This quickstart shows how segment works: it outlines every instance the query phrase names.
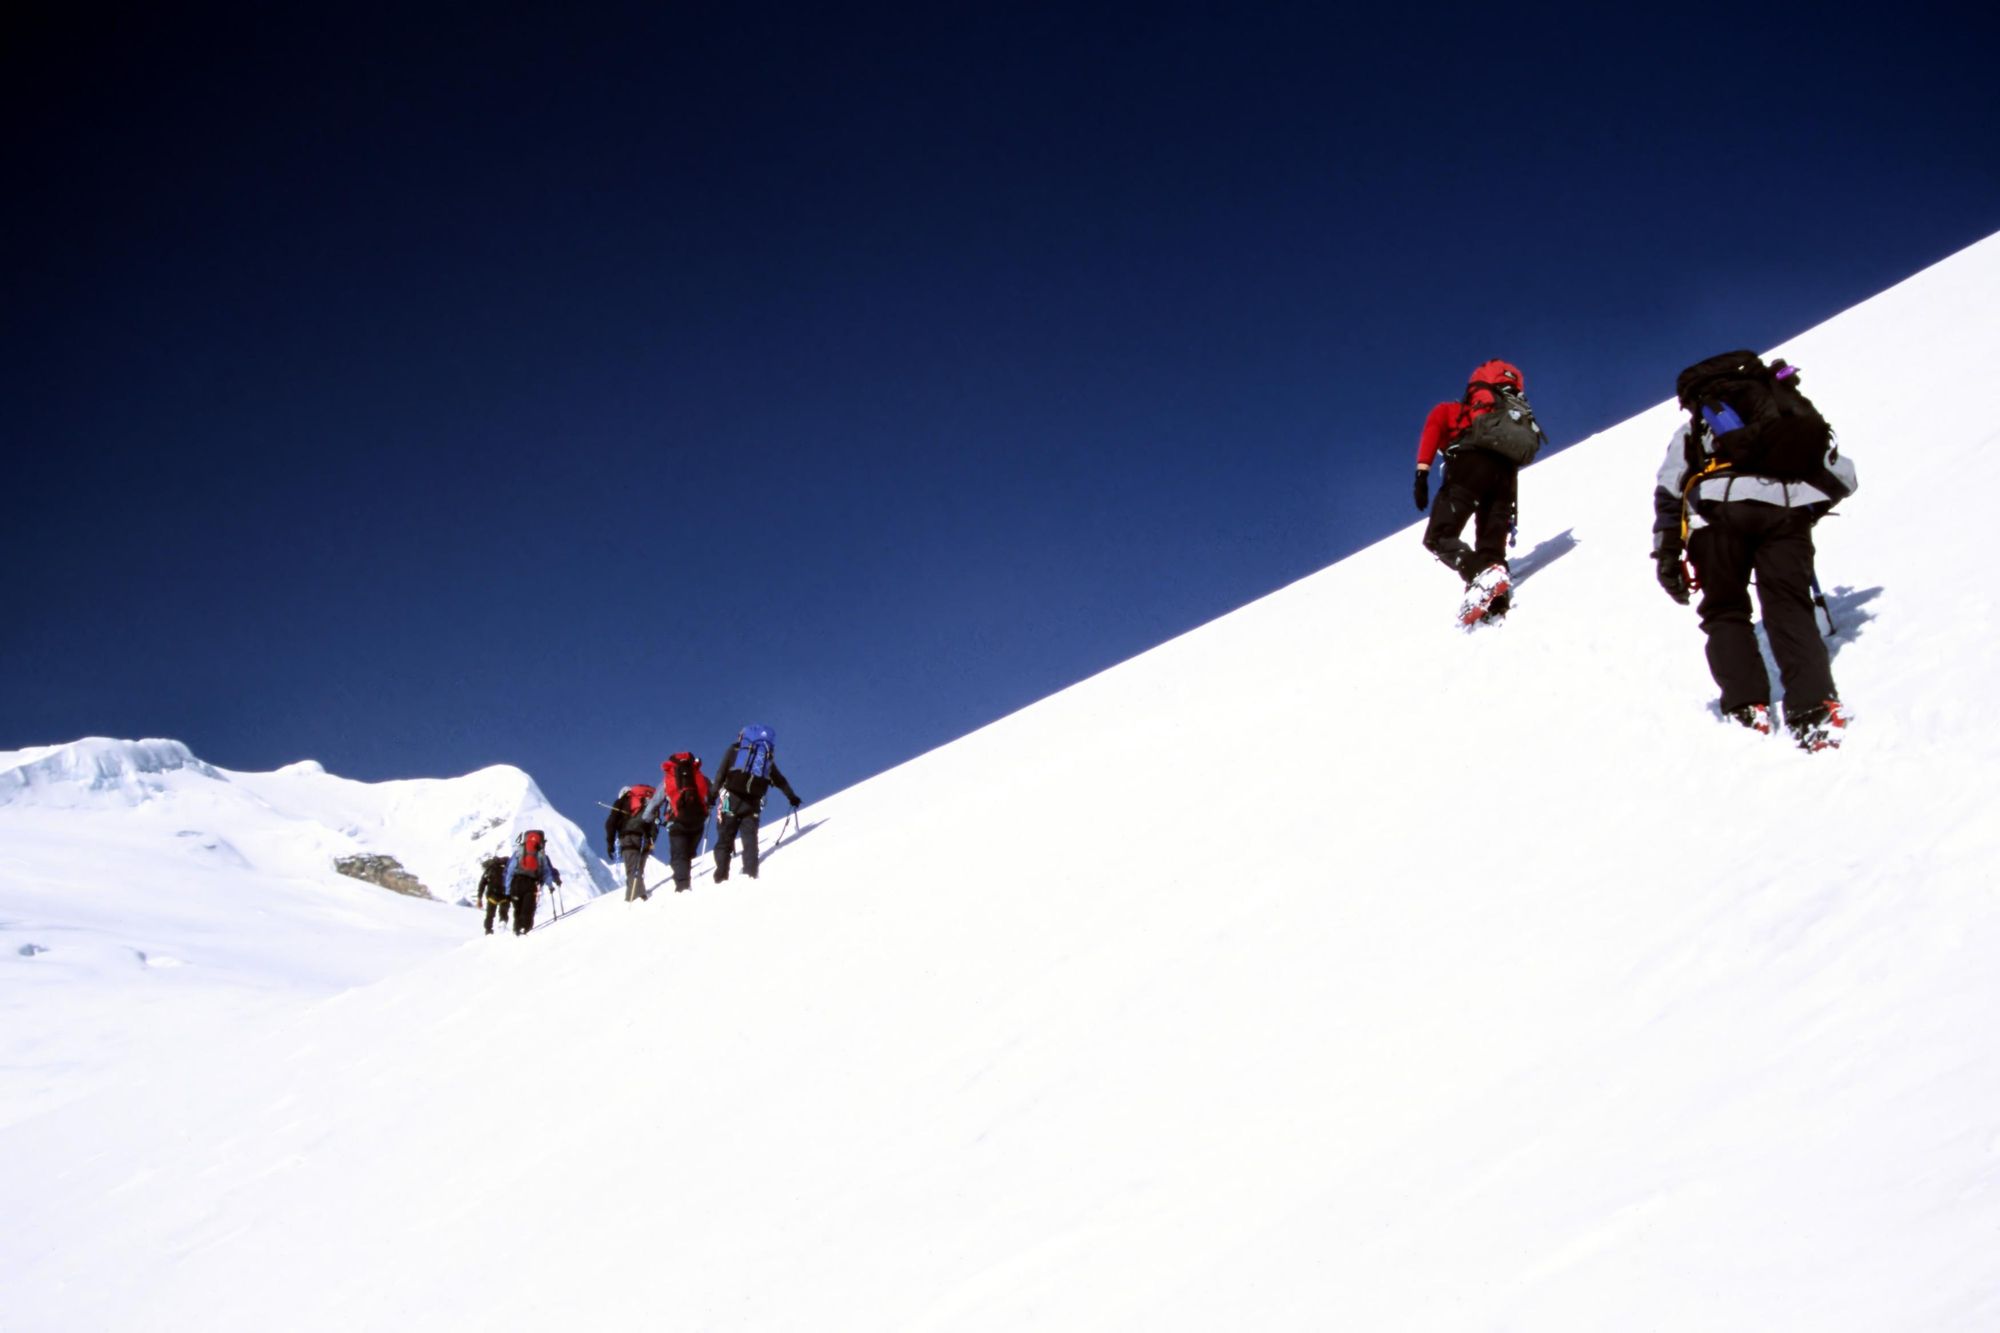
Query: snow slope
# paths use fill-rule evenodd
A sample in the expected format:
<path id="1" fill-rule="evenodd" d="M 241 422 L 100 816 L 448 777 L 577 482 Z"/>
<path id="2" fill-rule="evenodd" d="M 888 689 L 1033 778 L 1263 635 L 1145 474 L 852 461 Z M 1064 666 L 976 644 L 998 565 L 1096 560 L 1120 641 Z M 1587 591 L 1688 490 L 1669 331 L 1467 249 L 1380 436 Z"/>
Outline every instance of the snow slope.
<path id="1" fill-rule="evenodd" d="M 0 1047 L 0 1125 L 81 1095 L 140 1060 L 180 1060 L 184 1048 L 220 1046 L 236 1028 L 402 970 L 464 940 L 476 926 L 468 912 L 409 898 L 335 873 L 336 858 L 368 853 L 393 855 L 440 899 L 459 902 L 475 888 L 480 858 L 505 848 L 517 828 L 546 827 L 576 898 L 610 887 L 610 873 L 521 770 L 497 766 L 462 778 L 366 784 L 330 776 L 310 760 L 267 774 L 229 772 L 203 762 L 177 741 L 92 739 L 0 756 L 0 983 L 0 1017 L 11 1036 Z"/>
<path id="2" fill-rule="evenodd" d="M 1650 485 L 1674 417 L 1665 405 L 1539 464 L 1523 478 L 1521 587 L 1512 624 L 1467 638 L 1451 628 L 1456 582 L 1419 550 L 1415 529 L 807 811 L 762 878 L 631 905 L 606 897 L 529 940 L 488 939 L 283 1023 L 253 1042 L 0 1133 L 0 1279 L 22 1327 L 804 1329 L 1990 1329 L 2000 1326 L 1999 824 L 1986 809 L 2000 731 L 1985 697 L 1997 635 L 1975 516 L 1942 521 L 1946 492 L 2000 442 L 1978 387 L 1999 350 L 2000 238 L 1993 238 L 1783 346 L 1859 463 L 1862 491 L 1823 531 L 1821 571 L 1839 628 L 1835 673 L 1858 720 L 1843 752 L 1815 757 L 1715 721 L 1694 618 L 1658 592 L 1646 554 Z"/>

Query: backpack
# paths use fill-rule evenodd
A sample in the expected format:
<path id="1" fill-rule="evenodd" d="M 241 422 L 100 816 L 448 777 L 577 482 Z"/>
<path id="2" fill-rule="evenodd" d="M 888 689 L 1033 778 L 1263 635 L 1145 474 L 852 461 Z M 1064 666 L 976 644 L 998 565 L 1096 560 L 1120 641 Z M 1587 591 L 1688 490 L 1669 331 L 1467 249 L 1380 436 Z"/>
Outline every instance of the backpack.
<path id="1" fill-rule="evenodd" d="M 662 763 L 664 790 L 666 794 L 666 806 L 674 822 L 689 825 L 705 821 L 709 788 L 708 780 L 701 770 L 701 760 L 689 752 L 678 752 Z"/>
<path id="2" fill-rule="evenodd" d="M 1684 369 L 1677 378 L 1677 399 L 1690 414 L 1689 451 L 1690 470 L 1713 472 L 1724 468 L 1784 481 L 1810 481 L 1820 474 L 1833 439 L 1831 427 L 1798 388 L 1798 370 L 1779 359 L 1768 366 L 1753 352 L 1739 351 L 1716 356 Z M 1712 443 L 1713 465 L 1704 467 L 1699 454 L 1704 431 Z"/>
<path id="3" fill-rule="evenodd" d="M 657 791 L 653 786 L 645 784 L 636 784 L 622 789 L 615 806 L 618 813 L 630 816 L 638 816 Z"/>
<path id="4" fill-rule="evenodd" d="M 1478 449 L 1499 455 L 1519 467 L 1531 463 L 1546 440 L 1525 397 L 1507 383 L 1492 383 L 1476 380 L 1469 384 L 1463 401 L 1469 411 L 1482 391 L 1492 406 L 1474 418 L 1453 443 L 1450 449 Z"/>
<path id="5" fill-rule="evenodd" d="M 735 756 L 731 765 L 731 771 L 743 771 L 753 779 L 768 780 L 773 758 L 775 736 L 770 728 L 754 724 L 743 728 L 739 735 Z"/>
<path id="6" fill-rule="evenodd" d="M 517 873 L 539 876 L 545 861 L 545 834 L 540 830 L 529 830 L 517 836 L 515 843 L 518 865 Z"/>
<path id="7" fill-rule="evenodd" d="M 505 877 L 507 858 L 502 856 L 486 858 L 483 864 L 479 890 L 480 894 L 485 897 L 500 897 L 506 894 Z"/>

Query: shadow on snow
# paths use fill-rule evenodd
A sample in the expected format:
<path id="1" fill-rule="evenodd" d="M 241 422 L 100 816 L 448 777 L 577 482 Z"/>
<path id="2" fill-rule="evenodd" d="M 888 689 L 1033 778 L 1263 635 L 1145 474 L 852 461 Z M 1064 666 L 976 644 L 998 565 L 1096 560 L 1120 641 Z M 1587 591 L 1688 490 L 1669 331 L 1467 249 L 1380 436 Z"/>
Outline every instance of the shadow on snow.
<path id="1" fill-rule="evenodd" d="M 1540 542 L 1527 553 L 1516 560 L 1509 560 L 1509 577 L 1512 584 L 1518 586 L 1539 571 L 1576 548 L 1579 544 L 1572 528 Z"/>

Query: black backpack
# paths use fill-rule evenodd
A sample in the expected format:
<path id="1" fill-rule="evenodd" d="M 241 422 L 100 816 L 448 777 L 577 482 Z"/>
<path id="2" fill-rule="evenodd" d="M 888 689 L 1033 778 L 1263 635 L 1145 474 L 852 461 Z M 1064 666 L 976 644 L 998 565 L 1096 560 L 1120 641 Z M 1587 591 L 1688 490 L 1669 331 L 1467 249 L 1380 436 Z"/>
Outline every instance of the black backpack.
<path id="1" fill-rule="evenodd" d="M 1689 461 L 1699 464 L 1699 444 L 1704 431 L 1712 442 L 1711 451 L 1718 464 L 1731 470 L 1786 481 L 1810 481 L 1820 476 L 1833 439 L 1831 427 L 1798 388 L 1799 371 L 1780 359 L 1768 366 L 1753 352 L 1740 351 L 1709 358 L 1682 371 L 1676 380 L 1679 404 L 1690 413 Z"/>
<path id="2" fill-rule="evenodd" d="M 1510 387 L 1476 383 L 1468 386 L 1467 403 L 1475 390 L 1483 388 L 1490 392 L 1494 401 L 1491 408 L 1474 419 L 1453 444 L 1451 449 L 1477 449 L 1496 454 L 1521 467 L 1532 462 L 1546 438 L 1541 430 L 1525 397 Z"/>
<path id="3" fill-rule="evenodd" d="M 508 858 L 501 855 L 487 859 L 483 864 L 479 891 L 482 897 L 503 897 L 507 895 L 507 887 L 505 883 L 505 874 Z"/>

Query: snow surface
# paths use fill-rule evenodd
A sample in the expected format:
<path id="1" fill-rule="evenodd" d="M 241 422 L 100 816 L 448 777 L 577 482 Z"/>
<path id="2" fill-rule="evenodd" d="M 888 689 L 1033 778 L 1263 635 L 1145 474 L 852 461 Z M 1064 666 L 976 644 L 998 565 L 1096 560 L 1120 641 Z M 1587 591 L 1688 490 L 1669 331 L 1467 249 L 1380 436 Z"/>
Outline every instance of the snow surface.
<path id="1" fill-rule="evenodd" d="M 610 872 L 521 770 L 497 766 L 459 779 L 364 783 L 333 777 L 310 760 L 267 774 L 230 772 L 206 764 L 178 741 L 92 739 L 0 755 L 0 1012 L 0 1125 L 74 1099 L 142 1062 L 180 1059 L 184 1049 L 225 1048 L 243 1024 L 266 1028 L 276 1014 L 379 979 L 463 942 L 477 924 L 464 909 L 409 898 L 336 873 L 335 858 L 366 853 L 393 855 L 440 899 L 460 902 L 475 891 L 481 859 L 506 848 L 517 828 L 544 827 L 573 902 L 613 886 Z"/>
<path id="2" fill-rule="evenodd" d="M 528 939 L 488 938 L 0 1134 L 0 1317 L 25 1328 L 1376 1329 L 1981 1329 L 2000 1328 L 2000 918 L 1991 794 L 2000 729 L 1989 699 L 1996 618 L 1978 514 L 1944 510 L 2000 444 L 1983 388 L 1999 348 L 2000 238 L 1992 238 L 1782 347 L 1859 462 L 1862 492 L 1820 530 L 1839 684 L 1857 719 L 1844 751 L 1816 757 L 1716 721 L 1694 616 L 1659 593 L 1647 553 L 1651 482 L 1675 419 L 1665 404 L 1541 463 L 1523 478 L 1519 595 L 1511 624 L 1465 637 L 1452 626 L 1458 587 L 1408 532 L 809 810 L 762 877 L 634 905 L 606 897 Z"/>

